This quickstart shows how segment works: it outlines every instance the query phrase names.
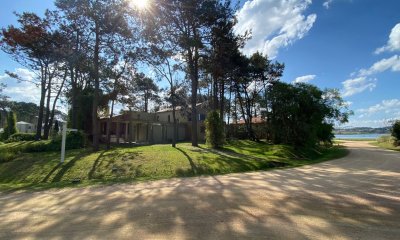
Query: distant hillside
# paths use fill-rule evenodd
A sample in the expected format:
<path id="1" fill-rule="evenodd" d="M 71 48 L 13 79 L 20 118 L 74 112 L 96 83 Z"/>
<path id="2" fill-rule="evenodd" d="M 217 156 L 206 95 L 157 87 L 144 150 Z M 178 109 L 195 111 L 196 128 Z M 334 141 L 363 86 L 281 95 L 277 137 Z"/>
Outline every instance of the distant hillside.
<path id="1" fill-rule="evenodd" d="M 390 127 L 375 128 L 365 127 L 356 127 L 352 128 L 345 128 L 341 129 L 339 128 L 334 130 L 334 134 L 390 134 Z"/>

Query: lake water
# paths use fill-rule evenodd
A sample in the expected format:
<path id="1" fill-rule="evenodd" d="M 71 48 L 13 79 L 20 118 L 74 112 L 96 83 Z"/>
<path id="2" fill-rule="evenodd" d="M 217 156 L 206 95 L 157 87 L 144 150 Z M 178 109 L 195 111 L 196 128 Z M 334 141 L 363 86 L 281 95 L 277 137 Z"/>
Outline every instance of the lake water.
<path id="1" fill-rule="evenodd" d="M 335 137 L 337 139 L 369 139 L 374 140 L 380 137 L 389 134 L 336 134 Z"/>

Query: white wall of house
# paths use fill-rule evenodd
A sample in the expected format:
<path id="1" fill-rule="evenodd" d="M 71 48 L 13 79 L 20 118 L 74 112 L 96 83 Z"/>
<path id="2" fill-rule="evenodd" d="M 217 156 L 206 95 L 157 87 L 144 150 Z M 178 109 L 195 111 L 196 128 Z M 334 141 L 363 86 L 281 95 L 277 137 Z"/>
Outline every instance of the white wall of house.
<path id="1" fill-rule="evenodd" d="M 18 132 L 23 133 L 34 133 L 35 129 L 33 124 L 25 122 L 18 122 L 17 121 L 16 126 L 18 130 Z"/>

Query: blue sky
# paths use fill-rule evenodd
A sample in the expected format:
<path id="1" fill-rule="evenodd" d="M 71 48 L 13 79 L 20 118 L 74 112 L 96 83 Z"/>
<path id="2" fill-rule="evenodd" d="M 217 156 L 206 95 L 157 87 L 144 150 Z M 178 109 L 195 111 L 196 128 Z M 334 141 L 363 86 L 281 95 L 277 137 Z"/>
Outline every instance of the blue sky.
<path id="1" fill-rule="evenodd" d="M 321 88 L 335 88 L 339 89 L 355 114 L 347 125 L 377 127 L 385 125 L 390 119 L 400 118 L 400 13 L 400 1 L 396 0 L 291 0 L 287 1 L 269 0 L 255 0 L 251 1 L 242 1 L 241 8 L 238 13 L 238 24 L 236 30 L 239 33 L 249 29 L 253 30 L 253 37 L 242 51 L 247 54 L 257 51 L 261 51 L 275 60 L 285 63 L 286 69 L 282 80 L 287 82 L 300 81 L 306 81 Z M 16 71 L 25 76 L 32 77 L 30 73 L 14 62 L 5 53 L 0 53 L 0 81 L 5 82 L 8 86 L 5 92 L 13 99 L 38 102 L 38 90 L 33 86 L 23 83 L 18 84 L 3 74 L 5 70 Z M 3 27 L 16 22 L 12 12 L 32 11 L 43 15 L 45 8 L 54 8 L 52 0 L 31 1 L 15 0 L 5 2 L 0 10 L 0 26 Z"/>

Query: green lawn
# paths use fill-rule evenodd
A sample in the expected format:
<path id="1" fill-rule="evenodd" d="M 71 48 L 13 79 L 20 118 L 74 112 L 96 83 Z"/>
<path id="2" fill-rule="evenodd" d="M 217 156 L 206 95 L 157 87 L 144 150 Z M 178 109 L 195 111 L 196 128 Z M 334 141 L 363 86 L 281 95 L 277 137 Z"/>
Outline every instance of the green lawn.
<path id="1" fill-rule="evenodd" d="M 262 142 L 258 143 L 250 141 L 236 141 L 228 143 L 223 150 L 212 150 L 203 145 L 198 148 L 192 146 L 188 143 L 182 143 L 173 148 L 169 145 L 159 145 L 128 147 L 116 147 L 108 151 L 104 150 L 95 153 L 85 149 L 67 151 L 66 159 L 64 164 L 59 164 L 60 152 L 32 153 L 19 153 L 19 149 L 23 149 L 24 146 L 35 143 L 13 143 L 0 145 L 0 154 L 10 151 L 16 153 L 16 159 L 0 162 L 0 190 L 37 189 L 71 186 L 74 179 L 80 179 L 80 186 L 120 182 L 162 179 L 177 177 L 186 177 L 202 175 L 210 175 L 259 170 L 265 170 L 280 167 L 293 167 L 341 157 L 347 154 L 347 150 L 338 146 L 327 149 L 300 151 L 287 146 L 279 145 L 272 145 Z"/>

